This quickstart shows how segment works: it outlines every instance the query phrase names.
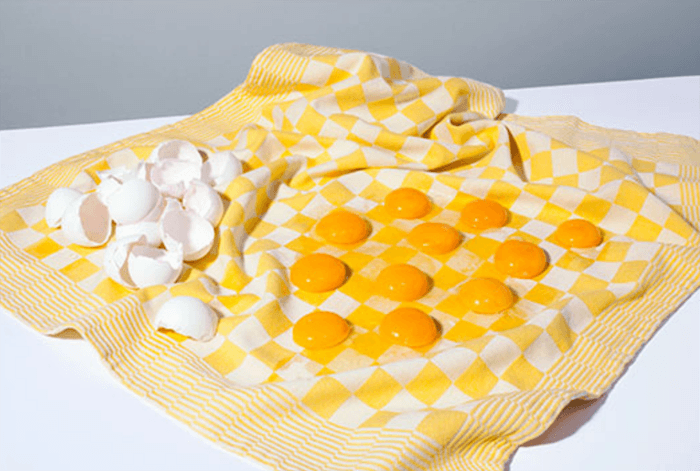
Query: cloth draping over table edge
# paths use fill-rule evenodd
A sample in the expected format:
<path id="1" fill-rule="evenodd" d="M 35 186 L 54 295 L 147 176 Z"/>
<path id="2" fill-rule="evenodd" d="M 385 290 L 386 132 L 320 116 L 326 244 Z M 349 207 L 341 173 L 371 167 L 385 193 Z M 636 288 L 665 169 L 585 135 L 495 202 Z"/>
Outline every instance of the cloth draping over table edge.
<path id="1" fill-rule="evenodd" d="M 131 390 L 223 448 L 275 469 L 445 469 L 500 470 L 518 446 L 542 433 L 571 399 L 600 397 L 660 324 L 698 287 L 700 276 L 700 143 L 689 137 L 604 129 L 570 117 L 533 118 L 501 114 L 504 102 L 501 90 L 472 80 L 430 76 L 400 61 L 375 54 L 295 44 L 269 46 L 255 60 L 246 81 L 214 105 L 182 121 L 66 159 L 0 192 L 0 303 L 22 321 L 47 335 L 74 328 L 95 347 L 107 367 Z M 268 366 L 274 372 L 264 381 L 246 385 L 237 371 L 246 367 L 250 354 L 231 368 L 230 361 L 238 327 L 255 315 L 279 348 L 291 323 L 273 334 L 258 312 L 236 315 L 248 298 L 237 295 L 246 291 L 229 261 L 250 254 L 235 244 L 258 231 L 271 201 L 261 201 L 259 190 L 275 179 L 283 179 L 303 193 L 345 182 L 324 194 L 334 206 L 363 207 L 354 197 L 377 203 L 366 215 L 379 228 L 392 226 L 377 213 L 382 197 L 377 180 L 416 186 L 435 198 L 450 195 L 436 219 L 453 217 L 467 197 L 492 197 L 510 208 L 516 229 L 505 235 L 535 239 L 547 248 L 557 274 L 579 273 L 566 294 L 538 282 L 515 287 L 523 304 L 535 310 L 494 317 L 507 325 L 480 327 L 478 316 L 466 323 L 442 313 L 443 349 L 404 353 L 368 366 L 360 361 L 359 347 L 350 349 L 363 381 L 329 360 L 310 377 L 286 381 L 284 365 L 257 362 L 251 376 Z M 193 266 L 184 284 L 191 292 L 235 313 L 221 320 L 218 351 L 153 330 L 148 318 L 155 298 L 184 293 L 165 287 L 122 293 L 85 267 L 95 252 L 59 244 L 37 214 L 53 188 L 79 183 L 105 166 L 106 157 L 126 149 L 142 158 L 158 143 L 171 138 L 187 139 L 206 149 L 233 149 L 245 156 L 251 172 L 267 167 L 268 180 L 236 181 L 225 192 L 232 203 L 241 202 L 242 214 L 225 216 L 222 231 L 233 233 L 235 241 L 220 234 L 220 244 L 232 243 L 219 289 L 202 280 L 216 271 L 211 260 Z M 604 247 L 592 255 L 556 250 L 546 239 L 558 222 L 577 216 L 595 220 L 605 231 Z M 376 384 L 400 385 L 392 399 L 380 400 L 386 389 L 362 390 L 372 368 L 394 376 Z M 365 167 L 403 169 L 403 174 L 371 172 L 373 191 L 352 186 L 351 176 Z M 57 270 L 47 258 L 61 250 L 74 250 L 81 258 Z M 279 300 L 289 296 L 288 285 L 271 283 L 267 271 L 261 289 Z M 468 236 L 465 243 L 481 255 L 492 239 Z M 357 146 L 334 155 L 334 142 L 357 142 L 364 154 L 358 157 Z M 586 196 L 607 185 L 616 191 L 600 193 L 592 207 Z M 434 312 L 450 311 L 448 290 Z M 372 335 L 359 320 L 354 334 Z M 578 189 L 557 199 L 562 187 Z M 291 154 L 311 159 L 301 166 Z M 438 293 L 443 275 L 434 273 Z M 353 414 L 367 419 L 353 426 Z M 281 170 L 275 160 L 290 159 Z M 464 334 L 465 325 L 478 335 Z"/>

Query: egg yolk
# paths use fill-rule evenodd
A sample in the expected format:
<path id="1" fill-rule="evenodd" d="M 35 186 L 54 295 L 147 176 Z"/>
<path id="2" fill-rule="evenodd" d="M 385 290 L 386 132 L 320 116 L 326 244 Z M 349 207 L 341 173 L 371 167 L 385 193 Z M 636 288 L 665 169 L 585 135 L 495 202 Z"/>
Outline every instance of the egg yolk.
<path id="1" fill-rule="evenodd" d="M 397 301 L 411 301 L 416 300 L 424 296 L 429 291 L 429 282 L 428 278 L 422 271 L 415 267 L 407 264 L 396 264 L 388 267 L 382 270 L 376 280 L 376 284 L 383 295 L 390 299 Z"/>
<path id="2" fill-rule="evenodd" d="M 410 243 L 423 252 L 430 254 L 443 254 L 456 249 L 462 239 L 459 232 L 449 225 L 440 223 L 424 223 L 417 226 L 408 234 L 407 238 Z"/>
<path id="3" fill-rule="evenodd" d="M 489 229 L 499 228 L 505 225 L 508 219 L 508 213 L 506 209 L 497 202 L 490 200 L 477 200 L 469 203 L 462 209 L 460 222 L 469 229 L 475 231 L 481 231 Z"/>
<path id="4" fill-rule="evenodd" d="M 598 228 L 588 221 L 579 219 L 566 221 L 559 226 L 555 232 L 553 237 L 556 243 L 561 246 L 567 248 L 591 248 L 599 245 L 602 241 L 602 236 Z"/>
<path id="5" fill-rule="evenodd" d="M 335 313 L 324 311 L 317 311 L 304 316 L 295 323 L 292 332 L 294 342 L 307 349 L 322 349 L 331 347 L 339 344 L 345 340 L 349 335 L 351 329 L 347 321 Z"/>
<path id="6" fill-rule="evenodd" d="M 340 287 L 345 281 L 347 276 L 347 272 L 345 264 L 335 257 L 325 254 L 312 254 L 303 257 L 293 264 L 290 270 L 290 278 L 292 283 L 299 288 L 305 291 L 317 293 L 329 291 Z"/>
<path id="7" fill-rule="evenodd" d="M 462 299 L 470 310 L 482 314 L 494 314 L 502 311 L 510 307 L 514 304 L 514 298 L 513 294 L 509 288 L 498 280 L 491 278 L 476 278 L 468 281 L 462 285 L 459 292 Z"/>
<path id="8" fill-rule="evenodd" d="M 388 213 L 395 218 L 412 219 L 420 218 L 428 214 L 431 209 L 431 203 L 427 196 L 423 193 L 417 190 L 410 188 L 400 188 L 388 194 L 384 202 L 384 206 Z"/>
<path id="9" fill-rule="evenodd" d="M 517 240 L 508 240 L 501 244 L 495 252 L 495 265 L 498 270 L 507 275 L 517 278 L 532 278 L 540 274 L 545 270 L 547 263 L 547 258 L 545 252 L 539 247 L 529 242 Z"/>
<path id="10" fill-rule="evenodd" d="M 380 324 L 379 329 L 379 334 L 382 339 L 388 342 L 410 347 L 419 347 L 427 345 L 431 343 L 437 338 L 438 334 L 436 323 L 432 318 L 419 309 L 411 308 L 399 308 L 386 315 Z"/>
<path id="11" fill-rule="evenodd" d="M 317 225 L 316 230 L 318 234 L 328 242 L 336 244 L 352 244 L 363 240 L 367 238 L 369 234 L 369 230 L 368 223 L 361 217 L 353 213 L 339 209 L 323 217 Z"/>

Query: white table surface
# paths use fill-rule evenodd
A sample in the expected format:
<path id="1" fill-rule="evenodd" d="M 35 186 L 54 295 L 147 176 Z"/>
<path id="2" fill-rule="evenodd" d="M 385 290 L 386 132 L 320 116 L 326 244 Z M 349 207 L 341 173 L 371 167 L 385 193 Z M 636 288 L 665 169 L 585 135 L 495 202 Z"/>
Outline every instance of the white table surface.
<path id="1" fill-rule="evenodd" d="M 109 374 L 86 341 L 45 337 L 22 325 L 6 311 L 0 314 L 0 470 L 15 471 L 42 470 L 218 470 L 251 471 L 263 469 L 217 448 L 132 394 Z M 598 401 L 570 406 L 546 433 L 518 451 L 509 466 L 510 471 L 543 471 L 700 470 L 700 293 L 695 293 L 659 330 L 608 394 Z M 574 115 L 596 125 L 648 132 L 662 131 L 700 137 L 700 76 L 509 90 L 507 111 L 525 115 Z M 112 141 L 179 120 L 181 116 L 94 124 L 7 131 L 0 131 L 0 187 L 6 186 L 54 162 Z M 676 359 L 678 368 L 668 368 L 670 359 Z"/>

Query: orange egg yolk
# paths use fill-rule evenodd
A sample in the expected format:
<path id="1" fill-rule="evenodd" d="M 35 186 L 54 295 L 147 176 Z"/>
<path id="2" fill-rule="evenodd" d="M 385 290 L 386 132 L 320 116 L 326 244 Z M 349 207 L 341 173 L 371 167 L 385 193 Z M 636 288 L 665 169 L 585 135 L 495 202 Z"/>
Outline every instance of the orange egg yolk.
<path id="1" fill-rule="evenodd" d="M 462 209 L 460 221 L 464 226 L 473 231 L 481 231 L 489 229 L 499 228 L 505 225 L 508 219 L 508 213 L 506 209 L 497 202 L 490 200 L 477 200 L 469 203 Z"/>
<path id="2" fill-rule="evenodd" d="M 553 237 L 556 243 L 561 246 L 567 248 L 591 248 L 599 245 L 602 241 L 602 236 L 598 228 L 588 221 L 579 219 L 566 221 L 559 226 L 555 232 Z"/>
<path id="3" fill-rule="evenodd" d="M 407 264 L 396 264 L 388 267 L 382 270 L 376 280 L 376 284 L 383 295 L 390 299 L 398 301 L 411 301 L 416 300 L 424 296 L 429 291 L 429 282 L 428 278 L 422 271 L 415 267 Z"/>
<path id="4" fill-rule="evenodd" d="M 495 314 L 511 307 L 515 302 L 513 294 L 509 288 L 498 280 L 491 278 L 476 278 L 468 281 L 462 285 L 459 292 L 462 299 L 470 310 L 482 314 Z"/>
<path id="5" fill-rule="evenodd" d="M 379 334 L 382 339 L 388 342 L 410 347 L 419 347 L 427 345 L 433 342 L 438 337 L 438 331 L 435 321 L 421 310 L 413 308 L 399 308 L 386 315 L 380 324 L 379 329 Z"/>
<path id="6" fill-rule="evenodd" d="M 301 258 L 290 268 L 290 278 L 292 283 L 299 288 L 305 291 L 317 293 L 329 291 L 340 287 L 345 281 L 347 277 L 347 270 L 344 263 L 335 257 L 325 254 L 312 254 Z"/>
<path id="7" fill-rule="evenodd" d="M 336 244 L 351 244 L 359 242 L 367 238 L 369 234 L 369 230 L 368 223 L 361 217 L 353 213 L 339 209 L 323 217 L 317 225 L 316 232 L 328 242 Z"/>
<path id="8" fill-rule="evenodd" d="M 395 218 L 412 219 L 420 218 L 428 214 L 431 209 L 431 203 L 427 196 L 423 193 L 417 190 L 410 188 L 400 188 L 388 194 L 384 202 L 384 206 L 388 213 Z"/>
<path id="9" fill-rule="evenodd" d="M 351 330 L 347 321 L 335 313 L 324 311 L 317 311 L 304 316 L 295 323 L 292 332 L 294 342 L 307 349 L 322 349 L 331 347 L 339 344 L 345 340 L 349 335 Z"/>
<path id="10" fill-rule="evenodd" d="M 423 252 L 430 254 L 443 254 L 455 250 L 461 241 L 461 237 L 458 231 L 446 224 L 438 223 L 424 223 L 417 226 L 408 234 L 407 238 L 410 243 Z"/>
<path id="11" fill-rule="evenodd" d="M 547 263 L 547 258 L 545 252 L 539 247 L 529 242 L 517 240 L 508 240 L 501 244 L 496 251 L 495 256 L 495 265 L 498 270 L 507 275 L 517 278 L 524 278 L 528 279 L 537 276 L 545 270 Z"/>

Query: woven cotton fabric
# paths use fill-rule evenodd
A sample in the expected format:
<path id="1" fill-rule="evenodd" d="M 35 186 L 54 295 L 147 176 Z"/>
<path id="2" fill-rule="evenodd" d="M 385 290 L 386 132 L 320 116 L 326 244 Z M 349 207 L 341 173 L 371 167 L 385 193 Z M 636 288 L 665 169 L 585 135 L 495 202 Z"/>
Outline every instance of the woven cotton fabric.
<path id="1" fill-rule="evenodd" d="M 516 447 L 542 433 L 571 399 L 600 397 L 660 323 L 700 284 L 700 144 L 692 138 L 667 134 L 643 134 L 597 128 L 570 117 L 532 118 L 503 114 L 504 96 L 497 88 L 465 78 L 431 76 L 401 61 L 376 54 L 284 43 L 264 50 L 255 60 L 245 82 L 211 107 L 178 123 L 132 137 L 60 162 L 0 192 L 0 304 L 25 322 L 46 335 L 73 328 L 94 346 L 110 369 L 132 391 L 226 449 L 278 470 L 501 470 Z M 188 265 L 178 284 L 131 291 L 108 279 L 101 268 L 104 248 L 76 247 L 44 222 L 44 202 L 55 188 L 68 185 L 88 191 L 99 181 L 96 172 L 132 156 L 145 159 L 156 145 L 168 139 L 185 139 L 208 151 L 232 150 L 244 160 L 245 172 L 225 189 L 226 209 L 212 253 Z M 507 226 L 478 234 L 465 233 L 457 251 L 433 257 L 417 251 L 405 238 L 415 225 L 427 221 L 457 226 L 461 207 L 477 198 L 493 198 L 511 211 Z M 205 343 L 154 330 L 150 320 L 165 301 L 177 295 L 193 295 L 208 303 L 222 316 L 215 339 Z M 440 323 L 440 341 L 417 350 L 383 342 L 376 331 L 383 316 L 399 306 L 419 307 Z M 330 293 L 305 293 L 289 284 L 289 268 L 300 256 L 320 252 L 338 256 L 353 272 L 346 285 Z M 301 317 L 318 309 L 337 312 L 352 325 L 352 334 L 341 346 L 308 352 L 292 342 L 291 327 Z M 500 242 L 514 237 L 532 242 L 546 250 L 550 262 L 544 273 L 531 280 L 508 278 L 494 268 L 493 255 Z M 391 301 L 378 294 L 373 281 L 382 269 L 393 263 L 411 263 L 433 278 L 429 295 L 410 304 Z M 499 315 L 480 315 L 466 310 L 456 293 L 463 282 L 482 275 L 501 279 L 518 295 L 517 304 Z M 337 207 L 360 214 L 371 223 L 372 232 L 367 241 L 345 247 L 329 245 L 313 232 L 316 221 Z M 390 218 L 381 206 L 386 194 L 399 187 L 418 188 L 432 199 L 434 210 L 420 221 Z M 603 243 L 594 249 L 566 250 L 551 241 L 557 225 L 571 218 L 583 218 L 602 228 Z"/>

